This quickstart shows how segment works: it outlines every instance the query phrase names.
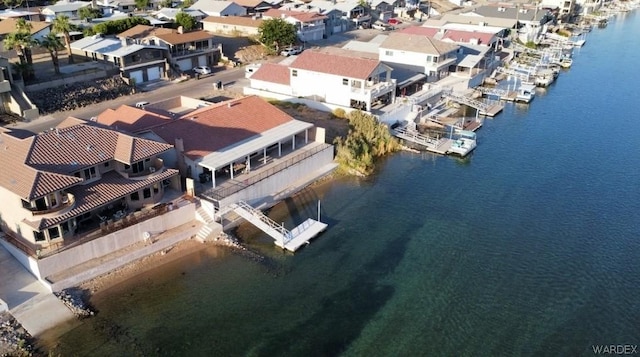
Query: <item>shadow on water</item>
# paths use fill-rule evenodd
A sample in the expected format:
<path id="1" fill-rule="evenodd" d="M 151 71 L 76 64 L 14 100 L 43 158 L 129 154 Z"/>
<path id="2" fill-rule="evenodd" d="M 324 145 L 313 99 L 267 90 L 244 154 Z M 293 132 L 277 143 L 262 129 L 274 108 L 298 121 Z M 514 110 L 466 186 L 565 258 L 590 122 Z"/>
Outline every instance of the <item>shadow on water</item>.
<path id="1" fill-rule="evenodd" d="M 395 291 L 393 286 L 379 283 L 386 276 L 392 273 L 402 260 L 405 255 L 412 231 L 419 230 L 419 225 L 407 227 L 407 231 L 385 245 L 378 255 L 360 269 L 350 284 L 343 289 L 323 299 L 320 308 L 305 320 L 289 329 L 266 337 L 265 342 L 249 352 L 248 355 L 267 356 L 334 356 L 346 351 L 352 342 L 356 340 L 365 326 L 386 304 L 392 297 Z"/>

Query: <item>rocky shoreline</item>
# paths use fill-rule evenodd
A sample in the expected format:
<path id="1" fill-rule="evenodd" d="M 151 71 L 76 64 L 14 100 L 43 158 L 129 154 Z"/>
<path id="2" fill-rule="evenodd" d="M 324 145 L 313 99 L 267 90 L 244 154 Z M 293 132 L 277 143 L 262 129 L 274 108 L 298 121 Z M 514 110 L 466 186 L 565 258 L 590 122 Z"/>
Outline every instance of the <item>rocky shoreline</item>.
<path id="1" fill-rule="evenodd" d="M 63 290 L 59 292 L 54 292 L 54 295 L 62 301 L 72 312 L 75 316 L 81 319 L 89 317 L 95 315 L 95 312 L 88 302 L 89 298 L 89 294 L 86 290 L 78 288 L 69 288 Z"/>
<path id="2" fill-rule="evenodd" d="M 34 344 L 35 340 L 9 312 L 2 312 L 0 315 L 0 356 L 33 356 L 35 352 Z"/>

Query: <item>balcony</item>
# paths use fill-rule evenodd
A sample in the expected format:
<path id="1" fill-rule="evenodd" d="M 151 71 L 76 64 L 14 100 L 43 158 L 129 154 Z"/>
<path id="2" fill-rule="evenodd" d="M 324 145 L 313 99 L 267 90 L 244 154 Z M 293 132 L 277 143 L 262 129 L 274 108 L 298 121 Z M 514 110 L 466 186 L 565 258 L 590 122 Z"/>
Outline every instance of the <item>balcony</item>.
<path id="1" fill-rule="evenodd" d="M 163 160 L 159 158 L 155 158 L 155 159 L 151 161 L 149 166 L 143 170 L 136 173 L 128 172 L 123 172 L 117 171 L 120 175 L 128 179 L 135 180 L 144 180 L 150 178 L 159 174 L 163 172 L 165 168 Z"/>
<path id="2" fill-rule="evenodd" d="M 221 44 L 215 44 L 208 47 L 201 48 L 197 48 L 194 46 L 173 49 L 169 52 L 173 58 L 177 58 L 182 57 L 203 53 L 207 53 L 219 51 L 221 52 Z"/>
<path id="3" fill-rule="evenodd" d="M 356 99 L 366 99 L 370 100 L 374 98 L 378 97 L 386 93 L 393 91 L 395 87 L 395 80 L 389 82 L 380 82 L 373 84 L 367 83 L 364 88 L 352 87 L 350 91 L 354 94 L 359 94 L 359 98 L 353 98 Z"/>
<path id="4" fill-rule="evenodd" d="M 62 196 L 61 202 L 58 206 L 41 210 L 34 208 L 30 209 L 33 216 L 38 216 L 38 219 L 51 217 L 54 216 L 64 214 L 73 208 L 75 204 L 75 196 L 70 193 L 64 193 Z"/>

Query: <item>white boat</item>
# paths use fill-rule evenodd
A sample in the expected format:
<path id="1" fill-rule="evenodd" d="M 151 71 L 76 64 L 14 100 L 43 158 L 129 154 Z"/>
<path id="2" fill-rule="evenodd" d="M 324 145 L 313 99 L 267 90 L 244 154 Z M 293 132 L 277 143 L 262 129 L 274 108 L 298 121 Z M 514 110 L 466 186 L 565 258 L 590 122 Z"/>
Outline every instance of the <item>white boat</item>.
<path id="1" fill-rule="evenodd" d="M 534 98 L 535 94 L 535 85 L 527 83 L 523 83 L 518 87 L 515 99 L 516 102 L 527 103 L 529 103 Z"/>
<path id="2" fill-rule="evenodd" d="M 559 65 L 561 67 L 566 69 L 571 67 L 572 63 L 572 59 L 571 58 L 567 56 L 564 56 L 560 58 L 553 61 L 552 63 L 555 64 Z"/>
<path id="3" fill-rule="evenodd" d="M 547 87 L 553 83 L 555 79 L 555 77 L 554 72 L 550 69 L 546 69 L 538 71 L 534 80 L 534 84 L 539 87 Z"/>
<path id="4" fill-rule="evenodd" d="M 456 130 L 457 139 L 452 143 L 450 148 L 448 152 L 459 155 L 463 158 L 476 148 L 477 145 L 476 140 L 476 136 L 475 132 L 464 130 Z"/>
<path id="5" fill-rule="evenodd" d="M 574 47 L 582 47 L 586 42 L 586 40 L 582 39 L 574 41 L 572 41 L 573 48 Z"/>

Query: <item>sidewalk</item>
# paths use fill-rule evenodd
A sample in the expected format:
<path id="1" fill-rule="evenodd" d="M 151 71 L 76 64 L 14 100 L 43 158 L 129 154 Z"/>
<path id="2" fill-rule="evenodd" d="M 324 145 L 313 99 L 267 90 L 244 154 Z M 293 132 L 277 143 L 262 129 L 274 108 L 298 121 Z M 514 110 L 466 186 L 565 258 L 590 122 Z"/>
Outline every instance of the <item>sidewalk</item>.
<path id="1" fill-rule="evenodd" d="M 10 312 L 32 336 L 36 336 L 49 329 L 59 325 L 64 322 L 75 319 L 71 311 L 57 298 L 51 293 L 12 256 L 4 247 L 0 245 L 0 270 L 2 278 L 0 282 L 0 298 L 6 302 Z"/>

